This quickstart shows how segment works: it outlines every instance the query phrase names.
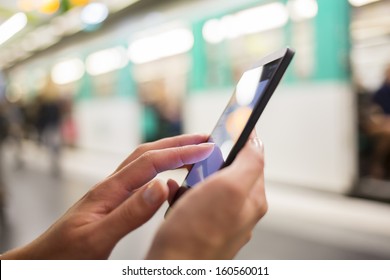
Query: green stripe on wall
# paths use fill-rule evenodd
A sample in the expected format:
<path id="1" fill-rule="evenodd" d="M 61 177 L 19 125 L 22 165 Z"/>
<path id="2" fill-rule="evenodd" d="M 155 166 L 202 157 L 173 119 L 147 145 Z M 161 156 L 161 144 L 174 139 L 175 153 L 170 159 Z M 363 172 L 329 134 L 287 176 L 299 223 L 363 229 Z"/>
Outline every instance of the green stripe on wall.
<path id="1" fill-rule="evenodd" d="M 318 14 L 315 20 L 316 28 L 316 32 L 315 36 L 316 40 L 316 69 L 314 79 L 319 80 L 345 80 L 349 78 L 349 57 L 350 45 L 349 34 L 350 8 L 348 1 L 322 0 L 318 0 Z"/>
<path id="2" fill-rule="evenodd" d="M 202 33 L 203 23 L 204 25 L 205 21 L 201 21 L 193 24 L 194 46 L 191 52 L 192 64 L 191 71 L 189 71 L 189 92 L 199 91 L 206 88 L 206 75 L 207 71 L 206 54 L 206 48 Z"/>
<path id="3" fill-rule="evenodd" d="M 129 98 L 129 97 L 134 98 L 136 95 L 136 88 L 134 80 L 132 76 L 132 65 L 133 64 L 129 63 L 124 67 L 117 71 L 117 77 L 116 92 L 115 92 L 117 96 Z"/>

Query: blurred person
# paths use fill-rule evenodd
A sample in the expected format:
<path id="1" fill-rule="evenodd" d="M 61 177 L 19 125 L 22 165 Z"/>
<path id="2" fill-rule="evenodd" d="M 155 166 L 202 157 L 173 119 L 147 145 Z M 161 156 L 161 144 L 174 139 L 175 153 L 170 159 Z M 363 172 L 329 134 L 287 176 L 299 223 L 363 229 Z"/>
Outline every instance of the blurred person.
<path id="1" fill-rule="evenodd" d="M 14 102 L 7 102 L 7 116 L 9 124 L 9 134 L 8 139 L 14 150 L 14 157 L 15 167 L 18 169 L 23 167 L 23 160 L 22 155 L 24 132 L 25 122 L 25 118 L 21 101 L 16 101 Z"/>
<path id="2" fill-rule="evenodd" d="M 385 78 L 383 83 L 379 89 L 373 94 L 372 101 L 372 105 L 369 111 L 368 130 L 370 135 L 373 140 L 373 147 L 371 157 L 370 175 L 375 178 L 382 179 L 390 179 L 390 64 L 385 71 Z"/>
<path id="3" fill-rule="evenodd" d="M 383 179 L 390 179 L 390 64 L 385 70 L 385 78 L 382 85 L 373 95 L 373 103 L 377 106 L 372 109 L 373 111 L 372 118 L 373 126 L 374 148 L 372 158 L 371 174 L 376 178 Z"/>
<path id="4" fill-rule="evenodd" d="M 181 102 L 179 97 L 174 97 L 168 94 L 164 80 L 161 79 L 152 81 L 146 82 L 139 86 L 138 91 L 139 97 L 141 102 L 144 106 L 144 110 L 151 116 L 153 116 L 156 126 L 148 131 L 145 131 L 144 140 L 145 142 L 154 141 L 162 138 L 180 135 L 182 132 L 181 109 Z"/>
<path id="5" fill-rule="evenodd" d="M 26 139 L 28 139 L 38 143 L 40 142 L 39 128 L 38 119 L 38 110 L 40 106 L 41 101 L 39 96 L 25 102 L 23 108 L 23 112 L 25 121 L 24 128 L 24 132 Z"/>
<path id="6" fill-rule="evenodd" d="M 61 102 L 58 89 L 49 76 L 43 88 L 38 97 L 38 102 L 36 110 L 36 122 L 38 134 L 38 141 L 48 148 L 50 156 L 51 165 L 51 171 L 54 176 L 58 176 L 60 173 L 60 156 L 62 143 L 61 130 L 62 113 L 61 110 Z"/>
<path id="7" fill-rule="evenodd" d="M 0 259 L 107 259 L 119 240 L 149 220 L 166 200 L 170 201 L 180 186 L 172 179 L 165 183 L 153 178 L 160 172 L 189 165 L 207 158 L 214 149 L 213 143 L 205 143 L 208 135 L 182 135 L 144 144 L 138 147 L 116 170 L 112 175 L 96 185 L 43 234 L 26 246 L 9 251 L 2 255 Z M 263 165 L 264 167 L 263 147 L 259 139 L 252 137 L 238 155 L 232 164 L 212 175 L 177 201 L 156 233 L 149 250 L 146 255 L 146 259 L 231 259 L 250 240 L 251 232 L 256 224 L 263 216 L 267 209 L 264 187 Z"/>
<path id="8" fill-rule="evenodd" d="M 63 144 L 69 147 L 75 147 L 76 145 L 78 134 L 76 122 L 73 116 L 73 102 L 72 98 L 68 96 L 68 97 L 63 100 L 62 109 L 62 114 L 61 131 L 63 142 Z"/>
<path id="9" fill-rule="evenodd" d="M 383 83 L 379 89 L 374 93 L 373 98 L 373 102 L 377 105 L 379 106 L 383 113 L 386 117 L 390 117 L 390 65 L 388 65 L 385 71 L 385 78 Z"/>

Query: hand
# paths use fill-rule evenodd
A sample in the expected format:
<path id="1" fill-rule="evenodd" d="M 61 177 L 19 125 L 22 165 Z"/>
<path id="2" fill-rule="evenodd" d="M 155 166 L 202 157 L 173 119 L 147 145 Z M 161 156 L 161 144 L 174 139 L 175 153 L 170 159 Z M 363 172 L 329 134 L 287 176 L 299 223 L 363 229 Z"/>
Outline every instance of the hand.
<path id="1" fill-rule="evenodd" d="M 249 141 L 231 165 L 211 176 L 194 188 L 186 192 L 174 205 L 157 233 L 147 256 L 148 259 L 230 259 L 234 257 L 243 245 L 249 241 L 254 227 L 267 211 L 267 204 L 265 196 L 263 170 L 264 165 L 262 144 L 256 138 Z M 177 182 L 169 181 L 170 188 L 178 188 Z"/>
<path id="2" fill-rule="evenodd" d="M 160 172 L 170 169 L 174 169 L 205 159 L 213 150 L 213 144 L 199 144 L 207 141 L 207 136 L 197 135 L 184 135 L 141 145 L 123 162 L 113 174 L 94 187 L 61 218 L 41 236 L 26 246 L 9 252 L 3 255 L 1 259 L 104 259 L 108 258 L 112 250 L 120 239 L 149 220 L 162 204 L 170 195 L 169 187 L 164 183 L 158 180 L 150 181 Z"/>

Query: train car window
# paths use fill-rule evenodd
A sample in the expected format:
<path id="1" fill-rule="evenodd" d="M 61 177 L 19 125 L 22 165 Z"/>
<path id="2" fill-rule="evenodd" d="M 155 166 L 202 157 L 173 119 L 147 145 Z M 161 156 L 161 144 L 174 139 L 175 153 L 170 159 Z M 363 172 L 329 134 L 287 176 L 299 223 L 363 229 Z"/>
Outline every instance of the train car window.
<path id="1" fill-rule="evenodd" d="M 162 138 L 177 135 L 182 133 L 182 101 L 187 89 L 187 76 L 189 69 L 189 57 L 185 54 L 183 54 L 143 64 L 134 65 L 133 72 L 139 100 L 143 108 L 143 133 L 143 141 L 153 141 Z"/>
<path id="2" fill-rule="evenodd" d="M 236 83 L 243 71 L 249 67 L 261 57 L 270 52 L 283 46 L 285 38 L 283 28 L 280 28 L 268 31 L 242 35 L 234 38 L 227 38 L 221 42 L 215 43 L 206 41 L 207 78 L 206 76 L 207 85 L 212 87 L 219 86 L 232 85 Z"/>
<path id="3" fill-rule="evenodd" d="M 115 86 L 117 82 L 117 77 L 118 73 L 116 71 L 112 71 L 107 73 L 96 76 L 91 76 L 92 85 L 93 91 L 93 95 L 97 97 L 104 97 L 111 96 L 115 94 Z"/>

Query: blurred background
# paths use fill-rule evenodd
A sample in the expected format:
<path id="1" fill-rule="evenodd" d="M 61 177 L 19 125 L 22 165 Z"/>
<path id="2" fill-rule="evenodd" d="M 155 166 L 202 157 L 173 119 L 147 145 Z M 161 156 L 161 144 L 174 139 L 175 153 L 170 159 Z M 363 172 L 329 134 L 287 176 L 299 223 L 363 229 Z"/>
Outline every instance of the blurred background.
<path id="1" fill-rule="evenodd" d="M 390 41 L 390 1 L 384 0 L 167 0 L 163 1 L 145 0 L 26 0 L 10 1 L 0 0 L 0 147 L 1 251 L 25 244 L 39 235 L 91 187 L 109 174 L 140 143 L 183 133 L 209 133 L 226 104 L 241 73 L 262 56 L 287 45 L 297 50 L 294 60 L 258 124 L 257 130 L 265 145 L 266 157 L 266 184 L 270 211 L 256 228 L 252 240 L 238 255 L 238 259 L 390 259 Z M 112 254 L 112 259 L 138 259 L 143 257 L 158 226 L 163 220 L 164 208 L 149 223 L 122 240 Z M 186 172 L 179 170 L 160 174 L 161 178 L 183 179 Z"/>

